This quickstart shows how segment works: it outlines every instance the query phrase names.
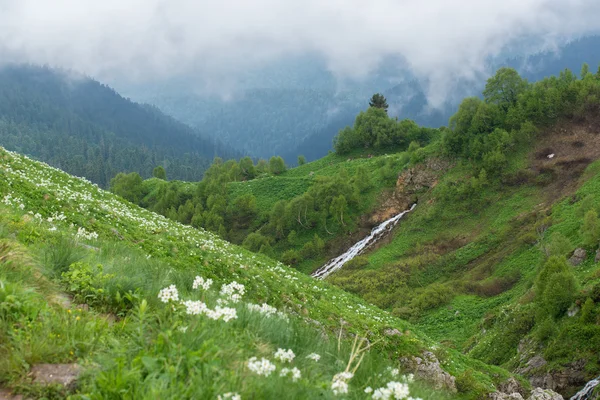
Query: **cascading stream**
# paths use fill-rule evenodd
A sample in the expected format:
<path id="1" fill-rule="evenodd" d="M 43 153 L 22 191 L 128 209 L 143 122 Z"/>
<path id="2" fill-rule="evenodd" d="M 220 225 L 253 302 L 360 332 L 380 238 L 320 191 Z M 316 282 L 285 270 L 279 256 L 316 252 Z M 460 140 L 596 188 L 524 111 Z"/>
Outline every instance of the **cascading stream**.
<path id="1" fill-rule="evenodd" d="M 312 274 L 312 276 L 318 279 L 323 279 L 342 267 L 346 263 L 362 253 L 373 244 L 392 229 L 404 215 L 413 210 L 417 204 L 413 204 L 410 209 L 403 212 L 385 221 L 373 229 L 369 235 L 351 247 L 351 248 L 341 255 L 331 260 Z"/>
<path id="2" fill-rule="evenodd" d="M 569 399 L 571 400 L 586 400 L 590 399 L 593 393 L 596 386 L 600 385 L 600 377 L 597 378 L 592 380 L 587 383 L 583 389 L 576 394 Z"/>

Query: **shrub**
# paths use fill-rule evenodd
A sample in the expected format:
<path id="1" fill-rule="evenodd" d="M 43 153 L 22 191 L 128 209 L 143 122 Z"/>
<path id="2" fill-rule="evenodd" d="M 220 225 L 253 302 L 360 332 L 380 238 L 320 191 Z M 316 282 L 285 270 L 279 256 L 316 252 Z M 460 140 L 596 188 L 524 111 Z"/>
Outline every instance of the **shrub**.
<path id="1" fill-rule="evenodd" d="M 363 256 L 358 256 L 348 262 L 343 266 L 347 270 L 353 270 L 362 269 L 370 264 L 367 257 Z"/>
<path id="2" fill-rule="evenodd" d="M 581 234 L 585 245 L 588 246 L 597 246 L 600 239 L 600 222 L 598 214 L 595 210 L 590 210 L 585 213 L 584 220 L 581 230 Z"/>
<path id="3" fill-rule="evenodd" d="M 572 251 L 573 247 L 569 239 L 559 232 L 555 232 L 550 236 L 550 240 L 545 250 L 547 256 L 556 256 L 563 257 Z"/>
<path id="4" fill-rule="evenodd" d="M 294 250 L 287 250 L 282 254 L 281 261 L 286 264 L 291 265 L 297 265 L 300 259 L 300 256 L 298 252 Z"/>
<path id="5" fill-rule="evenodd" d="M 422 311 L 436 308 L 451 301 L 454 295 L 453 290 L 449 286 L 435 283 L 429 286 L 422 292 L 414 298 L 411 304 L 414 308 Z"/>
<path id="6" fill-rule="evenodd" d="M 573 274 L 571 271 L 552 275 L 548 282 L 543 298 L 543 305 L 549 315 L 553 317 L 559 317 L 566 311 L 573 302 L 577 291 L 577 283 Z"/>
<path id="7" fill-rule="evenodd" d="M 588 297 L 585 302 L 581 310 L 581 321 L 584 323 L 593 323 L 595 319 L 594 310 L 594 301 L 590 298 Z"/>

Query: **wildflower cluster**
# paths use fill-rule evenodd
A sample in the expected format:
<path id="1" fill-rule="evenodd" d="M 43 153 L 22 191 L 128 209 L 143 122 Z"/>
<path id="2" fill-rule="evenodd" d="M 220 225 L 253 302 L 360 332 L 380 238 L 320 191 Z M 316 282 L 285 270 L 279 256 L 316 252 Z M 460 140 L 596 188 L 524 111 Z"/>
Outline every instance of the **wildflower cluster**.
<path id="1" fill-rule="evenodd" d="M 291 369 L 287 368 L 283 368 L 280 372 L 279 376 L 281 377 L 285 377 L 289 375 L 291 375 L 292 381 L 295 382 L 299 379 L 301 378 L 301 371 L 297 368 L 295 367 Z"/>
<path id="2" fill-rule="evenodd" d="M 222 395 L 217 396 L 217 400 L 225 400 L 229 399 L 234 400 L 241 400 L 241 396 L 237 393 L 234 393 L 230 392 Z"/>
<path id="3" fill-rule="evenodd" d="M 414 381 L 413 373 L 408 375 L 400 377 L 401 382 L 393 381 L 389 382 L 385 387 L 379 388 L 374 391 L 372 397 L 373 400 L 420 400 L 422 399 L 411 397 L 408 383 Z M 393 377 L 398 375 L 398 374 L 396 369 L 387 368 Z M 367 388 L 364 392 L 369 393 L 373 391 L 371 388 Z M 370 391 L 366 390 L 370 389 Z"/>
<path id="4" fill-rule="evenodd" d="M 275 371 L 276 367 L 272 362 L 267 359 L 263 358 L 262 357 L 259 361 L 256 357 L 252 357 L 247 361 L 247 365 L 250 370 L 258 375 L 268 376 Z"/>
<path id="5" fill-rule="evenodd" d="M 196 276 L 193 282 L 193 289 L 197 289 L 201 287 L 204 290 L 208 290 L 211 286 L 214 280 L 210 279 L 204 279 L 204 278 L 200 276 Z"/>
<path id="6" fill-rule="evenodd" d="M 86 231 L 86 229 L 82 227 L 79 227 L 77 232 L 75 236 L 77 238 L 75 239 L 80 239 L 93 240 L 98 238 L 98 234 L 95 232 L 90 232 Z"/>
<path id="7" fill-rule="evenodd" d="M 179 300 L 179 296 L 178 291 L 175 285 L 170 285 L 170 286 L 161 290 L 158 295 L 159 299 L 164 303 L 169 303 L 167 302 L 173 301 L 175 302 Z"/>
<path id="8" fill-rule="evenodd" d="M 275 359 L 276 359 L 282 362 L 288 362 L 286 363 L 292 362 L 295 357 L 294 353 L 291 349 L 285 350 L 281 348 L 279 348 L 275 353 L 274 355 Z"/>
<path id="9" fill-rule="evenodd" d="M 336 395 L 347 394 L 349 389 L 348 382 L 354 375 L 350 372 L 343 372 L 335 375 L 332 380 L 331 388 L 335 396 Z"/>
<path id="10" fill-rule="evenodd" d="M 310 359 L 316 362 L 318 362 L 320 360 L 321 356 L 319 354 L 315 353 L 310 353 L 306 358 Z"/>
<path id="11" fill-rule="evenodd" d="M 289 317 L 283 312 L 279 311 L 274 307 L 264 303 L 260 305 L 249 303 L 248 302 L 247 307 L 250 311 L 255 312 L 261 313 L 267 317 L 277 316 L 282 319 L 289 321 Z"/>
<path id="12" fill-rule="evenodd" d="M 184 306 L 186 314 L 191 315 L 204 315 L 213 320 L 219 320 L 221 319 L 226 322 L 237 318 L 237 312 L 235 308 L 216 306 L 215 309 L 210 309 L 204 302 L 197 300 L 186 300 L 179 303 Z M 179 294 L 175 285 L 170 285 L 170 286 L 161 290 L 158 296 L 163 303 L 174 302 L 179 301 Z"/>
<path id="13" fill-rule="evenodd" d="M 220 295 L 224 297 L 231 302 L 236 303 L 240 301 L 242 297 L 245 292 L 245 286 L 235 281 L 231 282 L 232 283 L 222 285 L 220 292 Z"/>

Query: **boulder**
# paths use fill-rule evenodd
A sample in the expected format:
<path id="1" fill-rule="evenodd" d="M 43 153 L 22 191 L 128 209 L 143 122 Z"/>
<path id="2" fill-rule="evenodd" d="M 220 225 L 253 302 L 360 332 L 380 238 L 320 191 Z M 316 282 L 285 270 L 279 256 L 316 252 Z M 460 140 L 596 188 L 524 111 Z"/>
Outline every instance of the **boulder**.
<path id="1" fill-rule="evenodd" d="M 597 263 L 600 262 L 600 247 L 596 252 L 595 258 L 595 262 Z"/>
<path id="2" fill-rule="evenodd" d="M 59 384 L 69 389 L 73 389 L 75 386 L 82 368 L 77 364 L 39 364 L 33 366 L 31 369 L 30 374 L 33 378 L 33 383 L 43 385 Z"/>
<path id="3" fill-rule="evenodd" d="M 492 393 L 487 397 L 491 400 L 524 400 L 524 399 L 520 393 L 513 393 L 509 394 L 501 392 L 494 392 L 496 393 Z"/>
<path id="4" fill-rule="evenodd" d="M 585 249 L 579 248 L 577 248 L 569 260 L 569 263 L 573 266 L 577 266 L 581 264 L 585 259 L 587 257 L 587 253 Z"/>
<path id="5" fill-rule="evenodd" d="M 526 400 L 564 400 L 563 396 L 551 390 L 547 389 L 543 389 L 538 387 L 539 388 L 536 388 L 532 391 L 530 397 Z"/>
<path id="6" fill-rule="evenodd" d="M 527 392 L 522 386 L 514 377 L 510 377 L 509 379 L 504 382 L 500 383 L 498 386 L 498 390 L 501 392 L 509 394 L 513 394 L 517 393 L 521 395 L 526 395 Z"/>
<path id="7" fill-rule="evenodd" d="M 451 375 L 442 369 L 439 361 L 433 352 L 426 351 L 422 353 L 422 357 L 404 357 L 400 359 L 400 362 L 406 371 L 413 373 L 417 379 L 420 379 L 428 382 L 437 390 L 445 390 L 453 393 L 457 392 L 455 380 L 455 377 Z"/>
<path id="8" fill-rule="evenodd" d="M 394 327 L 394 329 L 388 328 L 384 330 L 384 335 L 389 336 L 401 336 L 404 334 Z"/>

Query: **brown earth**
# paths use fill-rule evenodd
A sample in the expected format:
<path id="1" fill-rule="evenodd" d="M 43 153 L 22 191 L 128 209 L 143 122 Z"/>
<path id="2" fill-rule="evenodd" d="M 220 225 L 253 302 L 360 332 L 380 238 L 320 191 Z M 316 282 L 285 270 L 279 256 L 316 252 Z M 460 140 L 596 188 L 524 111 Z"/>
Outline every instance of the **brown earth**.
<path id="1" fill-rule="evenodd" d="M 594 161 L 600 158 L 600 115 L 596 116 L 590 116 L 580 121 L 568 120 L 557 124 L 550 129 L 542 133 L 538 139 L 529 161 L 530 170 L 539 175 L 545 174 L 549 176 L 549 182 L 545 191 L 548 196 L 548 202 L 551 203 L 574 192 L 579 187 L 579 179 L 588 165 Z M 548 158 L 550 154 L 554 154 L 553 158 Z"/>

